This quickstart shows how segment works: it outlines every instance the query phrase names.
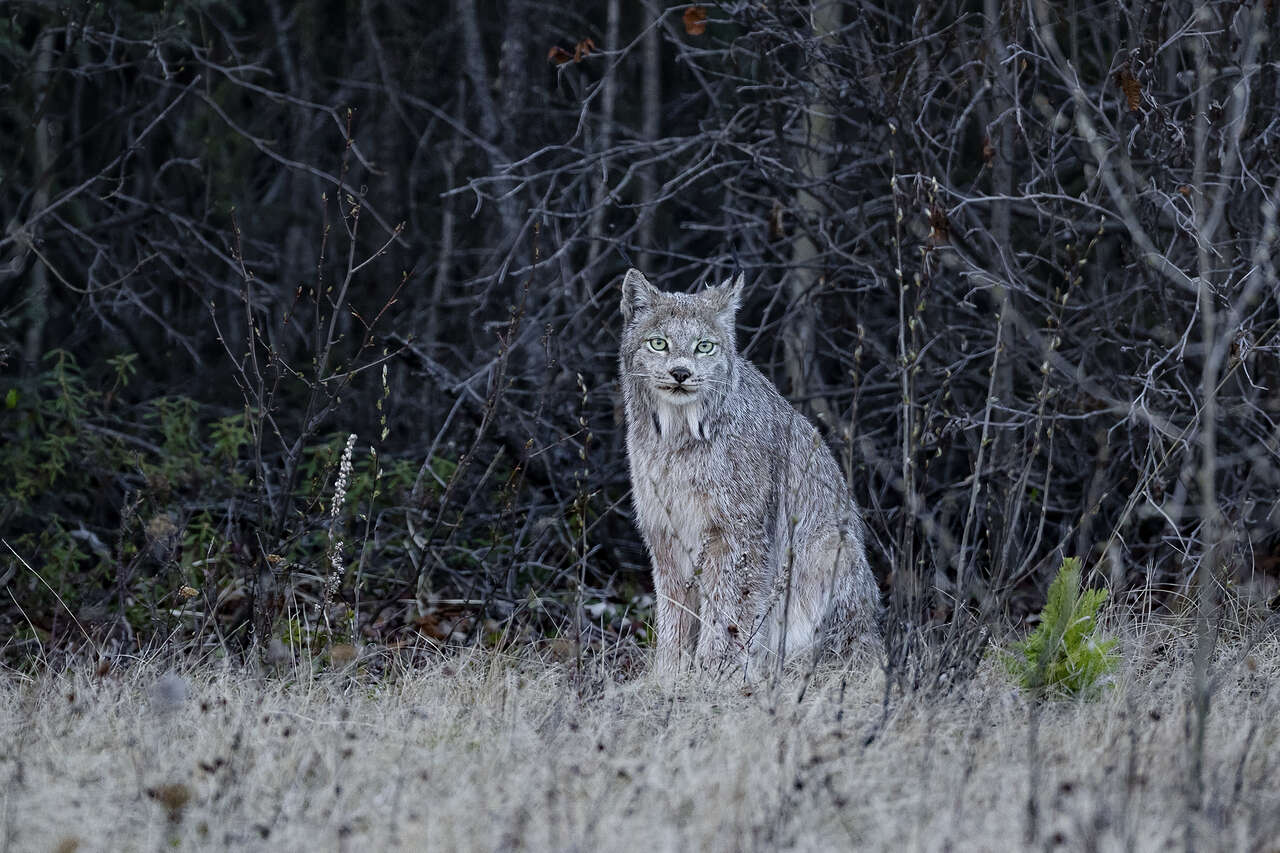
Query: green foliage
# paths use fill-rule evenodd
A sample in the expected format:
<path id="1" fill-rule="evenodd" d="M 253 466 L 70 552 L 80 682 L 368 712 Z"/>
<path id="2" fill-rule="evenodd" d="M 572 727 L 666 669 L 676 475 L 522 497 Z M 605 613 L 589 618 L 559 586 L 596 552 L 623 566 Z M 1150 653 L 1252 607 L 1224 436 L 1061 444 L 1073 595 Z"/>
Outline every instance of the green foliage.
<path id="1" fill-rule="evenodd" d="M 261 486 L 254 475 L 255 440 L 249 411 L 227 412 L 182 395 L 139 396 L 134 380 L 139 356 L 123 352 L 83 366 L 66 350 L 47 352 L 40 373 L 0 386 L 0 480 L 0 530 L 35 571 L 19 576 L 20 626 L 47 643 L 51 625 L 67 626 L 66 610 L 87 625 L 125 619 L 136 637 L 177 636 L 182 628 L 202 629 L 208 623 L 182 614 L 211 600 L 223 603 L 215 613 L 226 629 L 235 629 L 245 617 L 245 579 L 258 548 L 267 548 L 288 573 L 298 568 L 297 587 L 306 590 L 328 571 L 328 527 L 337 468 L 349 431 L 320 436 L 304 447 L 300 486 L 284 537 L 278 542 L 260 542 Z M 348 537 L 363 537 L 371 523 L 408 502 L 421 463 L 372 453 L 368 445 L 356 445 L 340 524 L 349 525 Z M 315 630 L 286 626 L 286 640 L 317 649 Z M 437 455 L 430 470 L 446 481 L 457 469 L 456 461 Z M 330 613 L 332 630 L 342 635 L 346 624 Z M 429 475 L 424 486 L 430 496 L 441 491 Z M 183 586 L 203 595 L 189 603 Z M 387 548 L 401 547 L 393 536 Z M 278 469 L 278 456 L 266 464 Z"/>
<path id="2" fill-rule="evenodd" d="M 209 431 L 211 448 L 215 460 L 222 466 L 233 466 L 240 457 L 242 449 L 248 446 L 252 440 L 252 436 L 246 415 L 241 413 L 215 420 L 211 423 Z M 245 484 L 246 478 L 239 472 L 233 469 L 230 474 L 233 484 L 238 487 Z"/>
<path id="3" fill-rule="evenodd" d="M 132 378 L 136 375 L 138 355 L 134 353 L 120 353 L 107 358 L 107 363 L 115 374 L 117 388 L 122 388 L 127 386 Z"/>
<path id="4" fill-rule="evenodd" d="M 197 437 L 197 404 L 188 397 L 164 397 L 152 401 L 150 411 L 145 414 L 146 419 L 158 427 L 164 452 L 158 461 L 158 470 L 168 484 L 180 483 L 186 484 L 192 481 L 200 474 L 204 464 Z"/>
<path id="5" fill-rule="evenodd" d="M 96 454 L 106 449 L 99 435 L 84 433 L 83 422 L 97 395 L 89 389 L 74 358 L 64 350 L 54 350 L 45 355 L 46 370 L 23 390 L 10 389 L 1 423 L 5 440 L 0 446 L 0 469 L 8 473 L 0 488 L 0 493 L 6 500 L 6 510 L 0 512 L 0 522 L 25 509 L 43 494 L 51 490 L 69 473 L 77 480 L 84 474 L 72 466 L 86 450 Z"/>
<path id="6" fill-rule="evenodd" d="M 1075 557 L 1064 560 L 1050 588 L 1038 627 L 1024 640 L 1014 643 L 1011 650 L 1002 654 L 1006 668 L 1025 690 L 1095 698 L 1110 683 L 1108 676 L 1118 665 L 1117 642 L 1114 638 L 1102 639 L 1097 634 L 1096 615 L 1108 596 L 1105 589 L 1081 589 L 1081 560 Z"/>
<path id="7" fill-rule="evenodd" d="M 123 615 L 137 631 L 148 632 L 181 583 L 203 584 L 206 577 L 230 578 L 236 568 L 226 541 L 227 518 L 202 507 L 207 500 L 220 509 L 245 481 L 239 462 L 247 437 L 242 414 L 213 421 L 199 404 L 187 397 L 163 397 L 131 406 L 117 396 L 136 374 L 137 354 L 120 352 L 87 369 L 68 351 L 55 349 L 44 356 L 42 371 L 10 388 L 0 409 L 0 467 L 9 475 L 0 481 L 0 529 L 40 576 L 24 592 L 22 606 L 26 618 L 36 626 L 49 624 L 57 611 Z"/>

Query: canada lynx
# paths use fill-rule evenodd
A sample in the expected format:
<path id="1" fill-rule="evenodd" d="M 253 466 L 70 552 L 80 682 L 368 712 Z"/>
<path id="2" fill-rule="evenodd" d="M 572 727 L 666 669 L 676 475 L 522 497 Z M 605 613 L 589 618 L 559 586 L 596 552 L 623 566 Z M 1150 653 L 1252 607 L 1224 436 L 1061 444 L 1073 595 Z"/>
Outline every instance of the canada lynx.
<path id="1" fill-rule="evenodd" d="M 627 423 L 627 444 L 634 501 L 640 526 L 651 556 L 657 603 L 657 659 L 660 670 L 670 673 L 693 666 L 723 670 L 745 666 L 759 674 L 802 652 L 879 649 L 879 597 L 864 552 L 862 521 L 835 460 L 812 424 L 787 403 L 769 380 L 736 352 L 735 322 L 744 276 L 697 294 L 660 292 L 635 268 L 625 274 L 621 305 L 624 322 L 620 359 Z"/>

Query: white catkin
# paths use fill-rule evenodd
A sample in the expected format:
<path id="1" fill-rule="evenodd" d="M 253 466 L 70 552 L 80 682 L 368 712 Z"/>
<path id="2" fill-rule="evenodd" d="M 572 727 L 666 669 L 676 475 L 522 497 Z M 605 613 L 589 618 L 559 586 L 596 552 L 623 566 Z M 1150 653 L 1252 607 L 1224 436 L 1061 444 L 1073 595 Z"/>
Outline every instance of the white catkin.
<path id="1" fill-rule="evenodd" d="M 340 462 L 338 474 L 334 489 L 334 496 L 331 508 L 331 522 L 330 537 L 332 540 L 332 524 L 337 518 L 345 501 L 346 492 L 352 467 L 352 456 L 355 442 L 358 436 L 353 432 L 348 438 Z"/>
<path id="2" fill-rule="evenodd" d="M 331 569 L 325 585 L 323 596 L 323 608 L 327 609 L 340 584 L 345 571 L 345 565 L 343 555 L 343 541 L 335 538 L 338 517 L 344 504 L 352 467 L 352 457 L 357 435 L 352 432 L 348 438 L 340 462 L 337 476 L 334 487 L 334 495 L 330 515 L 329 533 Z"/>

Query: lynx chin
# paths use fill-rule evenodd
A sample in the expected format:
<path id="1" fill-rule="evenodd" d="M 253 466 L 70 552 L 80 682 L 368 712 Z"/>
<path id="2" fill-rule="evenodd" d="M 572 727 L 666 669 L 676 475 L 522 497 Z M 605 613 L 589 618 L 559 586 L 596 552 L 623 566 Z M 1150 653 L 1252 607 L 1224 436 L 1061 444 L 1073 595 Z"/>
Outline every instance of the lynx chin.
<path id="1" fill-rule="evenodd" d="M 697 294 L 662 293 L 633 268 L 624 277 L 621 306 L 624 322 L 620 358 L 627 426 L 627 447 L 637 520 L 650 553 L 657 600 L 657 665 L 665 674 L 691 668 L 760 675 L 803 653 L 879 651 L 879 596 L 865 556 L 863 523 L 836 462 L 816 430 L 735 347 L 735 319 L 743 287 L 743 275 Z"/>

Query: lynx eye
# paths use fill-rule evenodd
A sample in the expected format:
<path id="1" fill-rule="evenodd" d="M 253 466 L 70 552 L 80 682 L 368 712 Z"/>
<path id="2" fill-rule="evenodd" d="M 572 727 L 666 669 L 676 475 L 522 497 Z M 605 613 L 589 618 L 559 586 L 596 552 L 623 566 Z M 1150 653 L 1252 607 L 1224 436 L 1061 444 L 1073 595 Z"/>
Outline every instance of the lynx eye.
<path id="1" fill-rule="evenodd" d="M 712 341 L 704 340 L 698 342 L 695 347 L 695 352 L 699 355 L 711 355 L 717 349 L 717 344 Z"/>
<path id="2" fill-rule="evenodd" d="M 655 336 L 647 340 L 647 343 L 650 349 L 655 352 L 663 352 L 667 351 L 669 345 L 665 338 Z"/>

